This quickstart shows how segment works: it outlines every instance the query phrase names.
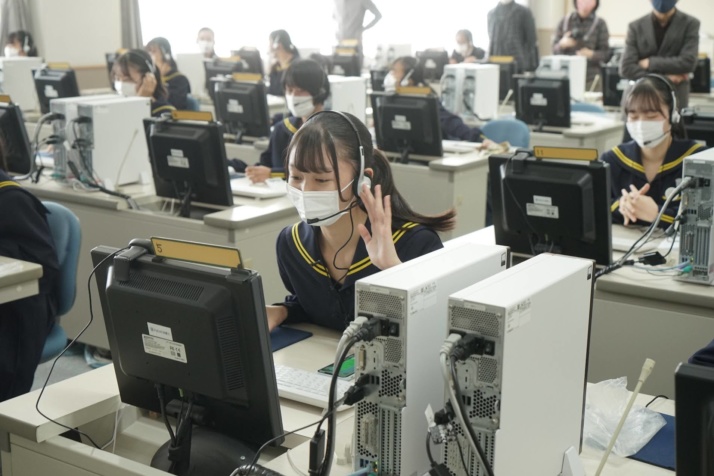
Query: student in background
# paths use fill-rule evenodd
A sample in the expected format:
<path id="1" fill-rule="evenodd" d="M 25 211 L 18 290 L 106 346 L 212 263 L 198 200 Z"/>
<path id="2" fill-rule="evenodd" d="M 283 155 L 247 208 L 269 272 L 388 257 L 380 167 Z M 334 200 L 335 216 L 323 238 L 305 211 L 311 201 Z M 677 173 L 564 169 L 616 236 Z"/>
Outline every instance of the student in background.
<path id="1" fill-rule="evenodd" d="M 426 216 L 413 211 L 396 189 L 389 162 L 382 152 L 374 150 L 368 128 L 352 115 L 333 111 L 323 111 L 312 116 L 293 137 L 287 153 L 288 195 L 299 213 L 301 221 L 284 229 L 277 238 L 276 251 L 279 272 L 289 294 L 281 304 L 267 306 L 268 325 L 272 329 L 283 323 L 308 322 L 342 331 L 354 318 L 354 283 L 362 278 L 441 248 L 442 244 L 436 232 L 453 229 L 455 213 L 453 208 L 435 216 Z M 369 183 L 362 182 L 362 177 L 369 178 Z"/>
<path id="2" fill-rule="evenodd" d="M 39 55 L 32 36 L 29 32 L 22 30 L 9 33 L 6 45 L 4 49 L 4 57 L 36 57 Z"/>
<path id="3" fill-rule="evenodd" d="M 205 59 L 213 59 L 217 57 L 215 50 L 215 36 L 212 28 L 204 27 L 199 30 L 196 41 L 198 46 L 199 52 L 203 54 Z"/>
<path id="4" fill-rule="evenodd" d="M 620 75 L 625 79 L 636 80 L 649 73 L 664 74 L 675 85 L 679 107 L 687 107 L 690 88 L 689 74 L 695 70 L 698 54 L 700 21 L 676 8 L 677 0 L 652 0 L 652 12 L 629 24 L 624 51 L 620 65 Z"/>
<path id="5" fill-rule="evenodd" d="M 5 147 L 0 138 L 0 256 L 41 264 L 44 272 L 39 280 L 39 294 L 0 305 L 0 402 L 21 395 L 30 391 L 37 366 L 40 360 L 46 339 L 55 321 L 58 304 L 59 265 L 54 243 L 46 217 L 49 212 L 38 199 L 15 182 L 6 174 Z"/>
<path id="6" fill-rule="evenodd" d="M 397 86 L 424 86 L 423 75 L 421 70 L 418 66 L 418 60 L 412 56 L 399 57 L 392 63 L 390 71 L 384 81 L 385 93 L 396 92 Z M 442 130 L 442 135 L 444 139 L 469 141 L 476 142 L 482 142 L 486 145 L 490 145 L 490 141 L 484 136 L 479 128 L 467 126 L 461 118 L 445 109 L 439 100 L 439 117 Z"/>
<path id="7" fill-rule="evenodd" d="M 538 46 L 534 16 L 530 9 L 511 0 L 500 0 L 497 6 L 488 13 L 488 32 L 490 40 L 489 56 L 512 56 L 516 61 L 518 72 L 528 72 L 535 71 L 539 61 L 538 54 Z"/>
<path id="8" fill-rule="evenodd" d="M 187 110 L 187 96 L 191 93 L 189 79 L 178 71 L 177 65 L 173 57 L 170 44 L 164 37 L 156 37 L 147 43 L 146 49 L 153 59 L 153 61 L 161 73 L 162 80 L 168 91 L 168 102 L 179 110 Z"/>
<path id="9" fill-rule="evenodd" d="M 247 167 L 245 171 L 247 177 L 253 182 L 263 182 L 271 177 L 280 177 L 284 179 L 285 153 L 293 136 L 302 125 L 312 114 L 323 110 L 325 102 L 330 94 L 330 86 L 327 76 L 318 63 L 312 60 L 306 59 L 294 61 L 286 71 L 283 81 L 285 98 L 290 115 L 273 126 L 270 137 L 268 149 L 261 154 L 259 164 Z"/>
<path id="10" fill-rule="evenodd" d="M 613 223 L 647 225 L 654 221 L 665 202 L 667 190 L 674 188 L 681 182 L 684 158 L 702 150 L 703 146 L 685 138 L 685 132 L 681 123 L 673 84 L 662 75 L 648 75 L 637 81 L 624 102 L 627 116 L 627 128 L 633 140 L 620 145 L 602 155 L 601 160 L 610 164 Z M 667 228 L 673 223 L 679 206 L 679 202 L 673 202 L 662 216 L 660 227 Z"/>
<path id="11" fill-rule="evenodd" d="M 283 76 L 292 62 L 299 58 L 299 53 L 296 47 L 292 43 L 289 34 L 284 30 L 275 30 L 269 36 L 270 50 L 270 54 L 273 61 L 269 73 L 269 83 L 268 94 L 279 96 L 283 96 Z"/>
<path id="12" fill-rule="evenodd" d="M 161 72 L 154 64 L 151 56 L 145 50 L 133 49 L 121 55 L 115 62 L 113 72 L 115 81 L 114 86 L 116 91 L 125 96 L 139 96 L 151 98 L 151 113 L 153 117 L 160 117 L 163 113 L 177 110 L 174 106 L 168 103 L 166 88 L 162 81 Z"/>
<path id="13" fill-rule="evenodd" d="M 714 340 L 708 344 L 708 345 L 694 353 L 689 359 L 689 363 L 707 366 L 714 367 Z"/>
<path id="14" fill-rule="evenodd" d="M 462 63 L 474 63 L 485 58 L 485 51 L 482 49 L 474 46 L 472 33 L 468 30 L 464 29 L 465 30 L 459 30 L 456 35 L 456 48 L 452 53 L 449 61 L 451 64 Z"/>
<path id="15" fill-rule="evenodd" d="M 559 55 L 575 55 L 584 56 L 587 60 L 587 83 L 590 84 L 599 72 L 601 63 L 607 62 L 610 56 L 609 37 L 608 27 L 605 21 L 596 15 L 600 0 L 572 0 L 576 11 L 565 16 L 559 23 L 553 38 L 553 53 Z"/>

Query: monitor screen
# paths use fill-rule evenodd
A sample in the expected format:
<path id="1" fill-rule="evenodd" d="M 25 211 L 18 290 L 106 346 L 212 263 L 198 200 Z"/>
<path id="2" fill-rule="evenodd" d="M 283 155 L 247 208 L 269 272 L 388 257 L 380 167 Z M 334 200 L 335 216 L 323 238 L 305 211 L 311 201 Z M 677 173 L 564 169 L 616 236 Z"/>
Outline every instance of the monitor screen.
<path id="1" fill-rule="evenodd" d="M 155 187 L 157 196 L 210 205 L 228 207 L 233 205 L 233 201 L 228 172 L 223 137 L 224 129 L 220 122 L 204 122 L 163 120 L 154 118 L 146 118 L 144 122 Z M 187 204 L 187 209 L 181 211 L 184 216 L 191 211 Z"/>
<path id="2" fill-rule="evenodd" d="M 243 48 L 231 52 L 231 56 L 238 57 L 244 62 L 248 65 L 244 72 L 258 74 L 264 77 L 264 65 L 259 49 L 252 47 L 241 47 Z"/>
<path id="3" fill-rule="evenodd" d="M 516 95 L 516 117 L 530 125 L 536 126 L 540 129 L 545 126 L 568 128 L 571 126 L 570 105 L 570 83 L 568 79 L 562 78 L 549 78 L 529 77 L 527 78 L 517 78 Z"/>
<path id="4" fill-rule="evenodd" d="M 213 78 L 224 76 L 228 76 L 236 72 L 244 72 L 246 68 L 246 64 L 241 61 L 230 61 L 218 59 L 211 61 L 204 61 L 206 88 L 212 100 L 214 100 L 215 90 L 215 82 Z"/>
<path id="5" fill-rule="evenodd" d="M 32 168 L 32 149 L 20 107 L 11 103 L 0 103 L 0 134 L 4 142 L 8 171 L 12 174 L 29 174 Z"/>
<path id="6" fill-rule="evenodd" d="M 675 373 L 675 405 L 676 423 L 675 427 L 676 471 L 677 476 L 709 476 L 714 474 L 714 368 L 695 364 L 681 363 Z"/>
<path id="7" fill-rule="evenodd" d="M 612 259 L 610 196 L 610 172 L 608 164 L 598 161 L 571 161 L 537 160 L 525 151 L 512 154 L 496 155 L 489 157 L 489 179 L 492 192 L 493 220 L 497 244 L 511 247 L 512 253 L 530 257 L 545 252 L 568 255 L 595 260 L 598 265 L 608 266 Z"/>
<path id="8" fill-rule="evenodd" d="M 438 98 L 432 94 L 427 96 L 372 93 L 371 100 L 377 143 L 378 148 L 385 152 L 399 153 L 401 162 L 407 162 L 412 154 L 434 158 L 443 156 L 442 135 L 439 114 Z"/>
<path id="9" fill-rule="evenodd" d="M 254 82 L 246 82 L 230 80 L 216 82 L 215 101 L 216 118 L 226 126 L 226 132 L 236 135 L 236 142 L 240 143 L 243 136 L 266 137 L 270 136 L 270 119 L 267 101 L 266 87 L 262 81 Z"/>
<path id="10" fill-rule="evenodd" d="M 425 81 L 439 81 L 443 75 L 445 65 L 449 64 L 449 56 L 446 50 L 442 49 L 431 49 L 423 51 L 417 52 L 416 56 L 418 61 L 418 67 L 422 72 L 423 76 L 422 76 Z"/>
<path id="11" fill-rule="evenodd" d="M 282 434 L 282 423 L 266 316 L 261 277 L 254 271 L 196 264 L 170 259 L 159 259 L 149 253 L 133 260 L 124 259 L 122 253 L 103 262 L 96 271 L 96 280 L 122 403 L 159 413 L 162 406 L 179 409 L 192 400 L 195 426 L 202 432 L 194 431 L 191 455 L 191 463 L 200 462 L 195 453 L 206 449 L 196 438 L 210 433 L 215 439 L 223 435 L 237 440 L 253 451 L 266 441 Z M 92 249 L 92 259 L 95 267 L 117 250 L 102 246 Z M 157 384 L 163 387 L 163 402 L 158 398 Z M 190 474 L 229 474 L 221 472 L 194 472 Z"/>
<path id="12" fill-rule="evenodd" d="M 682 122 L 685 128 L 687 136 L 690 139 L 705 143 L 709 147 L 714 147 L 714 111 L 700 111 L 696 108 L 686 108 L 682 110 Z"/>
<path id="13" fill-rule="evenodd" d="M 622 103 L 622 97 L 629 84 L 629 80 L 620 77 L 618 65 L 602 65 L 601 70 L 603 101 L 603 106 L 620 107 Z"/>
<path id="14" fill-rule="evenodd" d="M 34 78 L 37 93 L 42 114 L 47 114 L 49 110 L 50 101 L 57 98 L 76 97 L 80 95 L 78 86 L 74 70 L 70 69 L 51 69 L 46 68 L 36 71 Z"/>
<path id="15" fill-rule="evenodd" d="M 358 53 L 336 53 L 333 54 L 330 66 L 330 74 L 344 76 L 361 76 L 360 59 Z"/>

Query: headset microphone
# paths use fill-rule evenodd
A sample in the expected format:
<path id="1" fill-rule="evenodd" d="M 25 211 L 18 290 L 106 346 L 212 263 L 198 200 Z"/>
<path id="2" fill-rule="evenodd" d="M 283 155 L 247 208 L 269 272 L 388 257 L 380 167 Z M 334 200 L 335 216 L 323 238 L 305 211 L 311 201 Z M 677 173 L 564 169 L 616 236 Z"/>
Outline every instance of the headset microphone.
<path id="1" fill-rule="evenodd" d="M 343 209 L 333 214 L 323 217 L 308 219 L 306 220 L 307 224 L 311 225 L 328 219 L 348 212 L 349 211 L 353 208 L 357 206 L 357 202 L 352 202 L 350 205 Z"/>
<path id="2" fill-rule="evenodd" d="M 646 141 L 643 142 L 643 145 L 646 146 L 652 143 L 657 141 L 671 132 L 671 127 L 670 130 L 664 132 L 660 135 L 650 140 Z"/>

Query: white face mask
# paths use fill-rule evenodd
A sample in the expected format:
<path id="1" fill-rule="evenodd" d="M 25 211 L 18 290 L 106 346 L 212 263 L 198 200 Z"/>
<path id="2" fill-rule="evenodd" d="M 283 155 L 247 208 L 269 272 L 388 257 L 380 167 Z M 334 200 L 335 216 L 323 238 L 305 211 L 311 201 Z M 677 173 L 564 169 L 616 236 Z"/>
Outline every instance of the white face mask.
<path id="1" fill-rule="evenodd" d="M 197 41 L 200 52 L 204 53 L 205 54 L 209 54 L 213 52 L 214 46 L 214 42 L 212 41 L 203 40 L 199 40 Z"/>
<path id="2" fill-rule="evenodd" d="M 666 121 L 662 120 L 656 121 L 629 121 L 625 124 L 630 135 L 641 148 L 653 148 L 660 144 L 667 136 L 670 133 L 671 129 L 664 132 Z"/>
<path id="3" fill-rule="evenodd" d="M 457 50 L 462 56 L 466 56 L 470 49 L 469 45 L 467 44 L 458 44 L 457 46 Z"/>
<path id="4" fill-rule="evenodd" d="M 347 213 L 352 207 L 348 206 L 344 209 L 340 210 L 340 199 L 339 194 L 351 186 L 353 180 L 338 192 L 337 190 L 325 191 L 310 191 L 304 192 L 300 189 L 288 185 L 288 196 L 296 209 L 302 221 L 314 226 L 328 226 L 334 223 Z"/>
<path id="5" fill-rule="evenodd" d="M 397 86 L 395 75 L 391 72 L 389 72 L 385 77 L 383 83 L 384 88 L 385 92 L 389 93 L 393 93 L 396 92 L 396 84 Z"/>
<path id="6" fill-rule="evenodd" d="M 122 95 L 126 97 L 133 97 L 137 96 L 136 86 L 134 83 L 125 81 L 120 81 L 116 80 L 114 84 L 115 90 Z"/>
<path id="7" fill-rule="evenodd" d="M 291 114 L 296 117 L 306 117 L 312 114 L 315 109 L 312 96 L 297 96 L 290 94 L 286 94 L 286 105 Z"/>
<path id="8" fill-rule="evenodd" d="M 10 45 L 8 45 L 4 47 L 4 56 L 7 57 L 18 57 L 20 52 L 20 50 L 14 46 Z"/>

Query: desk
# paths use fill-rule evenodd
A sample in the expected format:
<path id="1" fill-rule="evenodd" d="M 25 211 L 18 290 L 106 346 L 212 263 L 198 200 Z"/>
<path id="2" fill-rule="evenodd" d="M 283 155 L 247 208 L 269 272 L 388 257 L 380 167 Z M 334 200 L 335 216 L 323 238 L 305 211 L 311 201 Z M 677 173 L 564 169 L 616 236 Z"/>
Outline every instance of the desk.
<path id="1" fill-rule="evenodd" d="M 46 420 L 34 410 L 39 390 L 0 404 L 0 450 L 2 454 L 3 476 L 34 476 L 41 474 L 65 475 L 162 476 L 168 474 L 147 466 L 156 450 L 169 438 L 162 422 L 133 407 L 122 409 L 115 454 L 98 450 L 90 446 L 67 439 L 59 435 L 65 430 Z M 48 415 L 69 426 L 76 426 L 91 436 L 99 445 L 111 440 L 114 427 L 115 415 L 121 405 L 113 366 L 109 365 L 47 387 L 40 406 Z M 273 353 L 275 363 L 310 370 L 314 370 L 333 360 L 339 333 L 307 325 L 300 328 L 313 332 L 313 337 Z M 280 400 L 284 431 L 289 431 L 318 420 L 321 412 L 318 408 L 290 401 Z M 270 448 L 260 460 L 264 462 L 289 448 L 307 442 L 315 428 L 311 428 L 286 439 L 282 448 Z M 349 410 L 338 413 L 338 424 L 351 419 L 353 412 Z"/>
<path id="2" fill-rule="evenodd" d="M 39 284 L 38 280 L 42 277 L 43 269 L 41 265 L 11 258 L 0 256 L 0 304 L 29 297 L 39 293 Z"/>
<path id="3" fill-rule="evenodd" d="M 43 177 L 39 184 L 23 183 L 24 187 L 41 199 L 59 202 L 71 209 L 79 218 L 83 233 L 77 279 L 77 298 L 72 309 L 62 320 L 62 325 L 69 336 L 76 336 L 89 320 L 89 307 L 87 283 L 92 268 L 90 250 L 99 245 L 125 247 L 132 238 L 158 236 L 236 247 L 241 250 L 246 267 L 258 270 L 262 274 L 266 303 L 282 301 L 285 291 L 278 272 L 274 246 L 279 232 L 299 219 L 290 201 L 285 197 L 261 200 L 234 196 L 235 207 L 206 215 L 202 220 L 184 218 L 149 211 L 155 209 L 152 185 L 133 185 L 124 188 L 124 192 L 135 198 L 146 210 L 130 210 L 124 200 L 109 196 L 99 192 L 78 192 Z M 102 312 L 92 283 L 95 320 L 79 340 L 84 343 L 108 349 L 108 344 Z"/>
<path id="4" fill-rule="evenodd" d="M 691 93 L 690 91 L 689 98 L 689 107 L 699 106 L 704 105 L 710 105 L 708 106 L 714 105 L 714 94 L 710 93 Z"/>

